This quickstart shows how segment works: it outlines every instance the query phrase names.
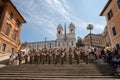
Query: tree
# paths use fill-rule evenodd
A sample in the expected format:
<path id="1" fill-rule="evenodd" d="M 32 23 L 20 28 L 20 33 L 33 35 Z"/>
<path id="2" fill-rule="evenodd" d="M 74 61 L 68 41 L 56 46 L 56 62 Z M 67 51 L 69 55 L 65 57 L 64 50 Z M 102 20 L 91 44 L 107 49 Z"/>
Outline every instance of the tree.
<path id="1" fill-rule="evenodd" d="M 92 39 L 91 32 L 93 30 L 94 26 L 92 24 L 88 24 L 87 26 L 87 30 L 89 30 L 90 31 L 89 35 L 90 33 L 90 44 L 92 48 Z"/>
<path id="2" fill-rule="evenodd" d="M 78 35 L 76 45 L 77 47 L 81 47 L 84 46 L 82 38 L 81 39 Z"/>
<path id="3" fill-rule="evenodd" d="M 21 48 L 21 44 L 22 45 L 20 38 L 18 41 L 18 52 Z"/>
<path id="4" fill-rule="evenodd" d="M 18 46 L 21 46 L 21 40 L 19 38 L 18 42 Z"/>

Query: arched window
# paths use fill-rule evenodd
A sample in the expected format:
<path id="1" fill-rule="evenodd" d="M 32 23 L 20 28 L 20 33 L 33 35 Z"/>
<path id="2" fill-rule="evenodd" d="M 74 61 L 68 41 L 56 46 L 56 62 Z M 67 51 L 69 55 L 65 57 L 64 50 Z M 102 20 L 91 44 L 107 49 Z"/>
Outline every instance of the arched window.
<path id="1" fill-rule="evenodd" d="M 73 29 L 71 29 L 71 33 L 73 33 Z"/>
<path id="2" fill-rule="evenodd" d="M 69 46 L 69 41 L 67 41 L 67 46 Z"/>
<path id="3" fill-rule="evenodd" d="M 10 25 L 7 25 L 5 33 L 8 37 L 10 33 Z"/>
<path id="4" fill-rule="evenodd" d="M 60 42 L 58 42 L 58 46 L 60 46 Z"/>
<path id="5" fill-rule="evenodd" d="M 71 41 L 71 45 L 73 46 L 73 41 Z"/>
<path id="6" fill-rule="evenodd" d="M 61 31 L 59 29 L 58 34 L 61 34 Z"/>

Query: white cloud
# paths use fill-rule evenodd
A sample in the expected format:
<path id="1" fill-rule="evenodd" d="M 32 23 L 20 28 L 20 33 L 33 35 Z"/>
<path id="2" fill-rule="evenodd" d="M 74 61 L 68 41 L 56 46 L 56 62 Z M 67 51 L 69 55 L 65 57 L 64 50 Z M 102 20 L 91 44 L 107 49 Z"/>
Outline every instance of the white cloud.
<path id="1" fill-rule="evenodd" d="M 92 23 L 86 22 L 80 19 L 76 16 L 72 14 L 71 13 L 71 9 L 70 11 L 71 7 L 68 5 L 67 1 L 69 0 L 27 0 L 23 1 L 19 0 L 15 1 L 17 0 L 12 0 L 25 16 L 26 19 L 28 24 L 31 24 L 35 26 L 32 26 L 32 28 L 39 32 L 41 29 L 46 30 L 42 32 L 47 32 L 44 34 L 49 34 L 54 37 L 57 35 L 55 34 L 57 25 L 59 25 L 61 23 L 63 24 L 67 22 L 68 23 L 73 22 L 75 24 L 77 31 L 76 29 L 76 34 L 80 34 L 78 33 L 79 31 L 77 30 L 80 30 L 85 29 L 88 24 L 92 24 L 96 27 L 94 28 L 97 29 L 103 30 L 104 25 L 103 25 L 96 23 Z"/>

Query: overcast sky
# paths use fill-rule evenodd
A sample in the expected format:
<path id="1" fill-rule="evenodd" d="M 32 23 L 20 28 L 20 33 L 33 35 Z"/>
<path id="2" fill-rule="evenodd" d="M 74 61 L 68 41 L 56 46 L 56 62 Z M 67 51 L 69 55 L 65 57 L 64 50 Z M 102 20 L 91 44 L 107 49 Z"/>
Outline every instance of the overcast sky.
<path id="1" fill-rule="evenodd" d="M 21 33 L 21 37 L 20 35 L 22 41 L 34 42 L 37 41 L 44 41 L 45 36 L 47 39 L 48 40 L 54 40 L 57 38 L 56 35 L 57 31 L 56 30 L 57 27 L 60 23 L 63 27 L 66 23 L 67 28 L 67 32 L 69 32 L 68 28 L 70 23 L 72 22 L 75 25 L 76 29 L 76 37 L 79 36 L 83 38 L 90 32 L 86 29 L 86 27 L 88 24 L 92 24 L 94 25 L 94 29 L 92 32 L 96 34 L 101 33 L 102 33 L 104 28 L 106 24 L 106 21 L 104 17 L 103 16 L 99 16 L 100 13 L 104 7 L 108 0 L 12 0 L 13 4 L 14 4 L 25 19 L 28 22 L 24 24 L 23 25 Z"/>

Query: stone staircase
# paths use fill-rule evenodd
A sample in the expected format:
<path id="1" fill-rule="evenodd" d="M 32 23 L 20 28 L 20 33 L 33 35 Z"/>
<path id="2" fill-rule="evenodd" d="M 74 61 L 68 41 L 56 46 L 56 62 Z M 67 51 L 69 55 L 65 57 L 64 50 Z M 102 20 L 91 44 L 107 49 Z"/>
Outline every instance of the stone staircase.
<path id="1" fill-rule="evenodd" d="M 116 78 L 113 76 L 109 74 L 113 73 L 115 70 L 115 69 L 107 64 L 103 64 L 93 63 L 88 64 L 88 65 L 84 63 L 76 64 L 75 63 L 70 65 L 70 64 L 65 63 L 67 64 L 60 65 L 62 64 L 43 64 L 45 65 L 41 64 L 23 64 L 18 66 L 12 65 L 8 65 L 5 67 L 0 69 L 0 79 L 4 79 L 6 80 L 6 79 L 10 80 L 10 79 L 12 80 L 17 79 L 22 80 L 29 79 L 34 80 L 32 79 L 41 80 L 98 80 L 96 79 L 101 80 L 102 80 L 106 79 L 104 80 L 110 79 L 108 80 L 113 80 Z"/>

